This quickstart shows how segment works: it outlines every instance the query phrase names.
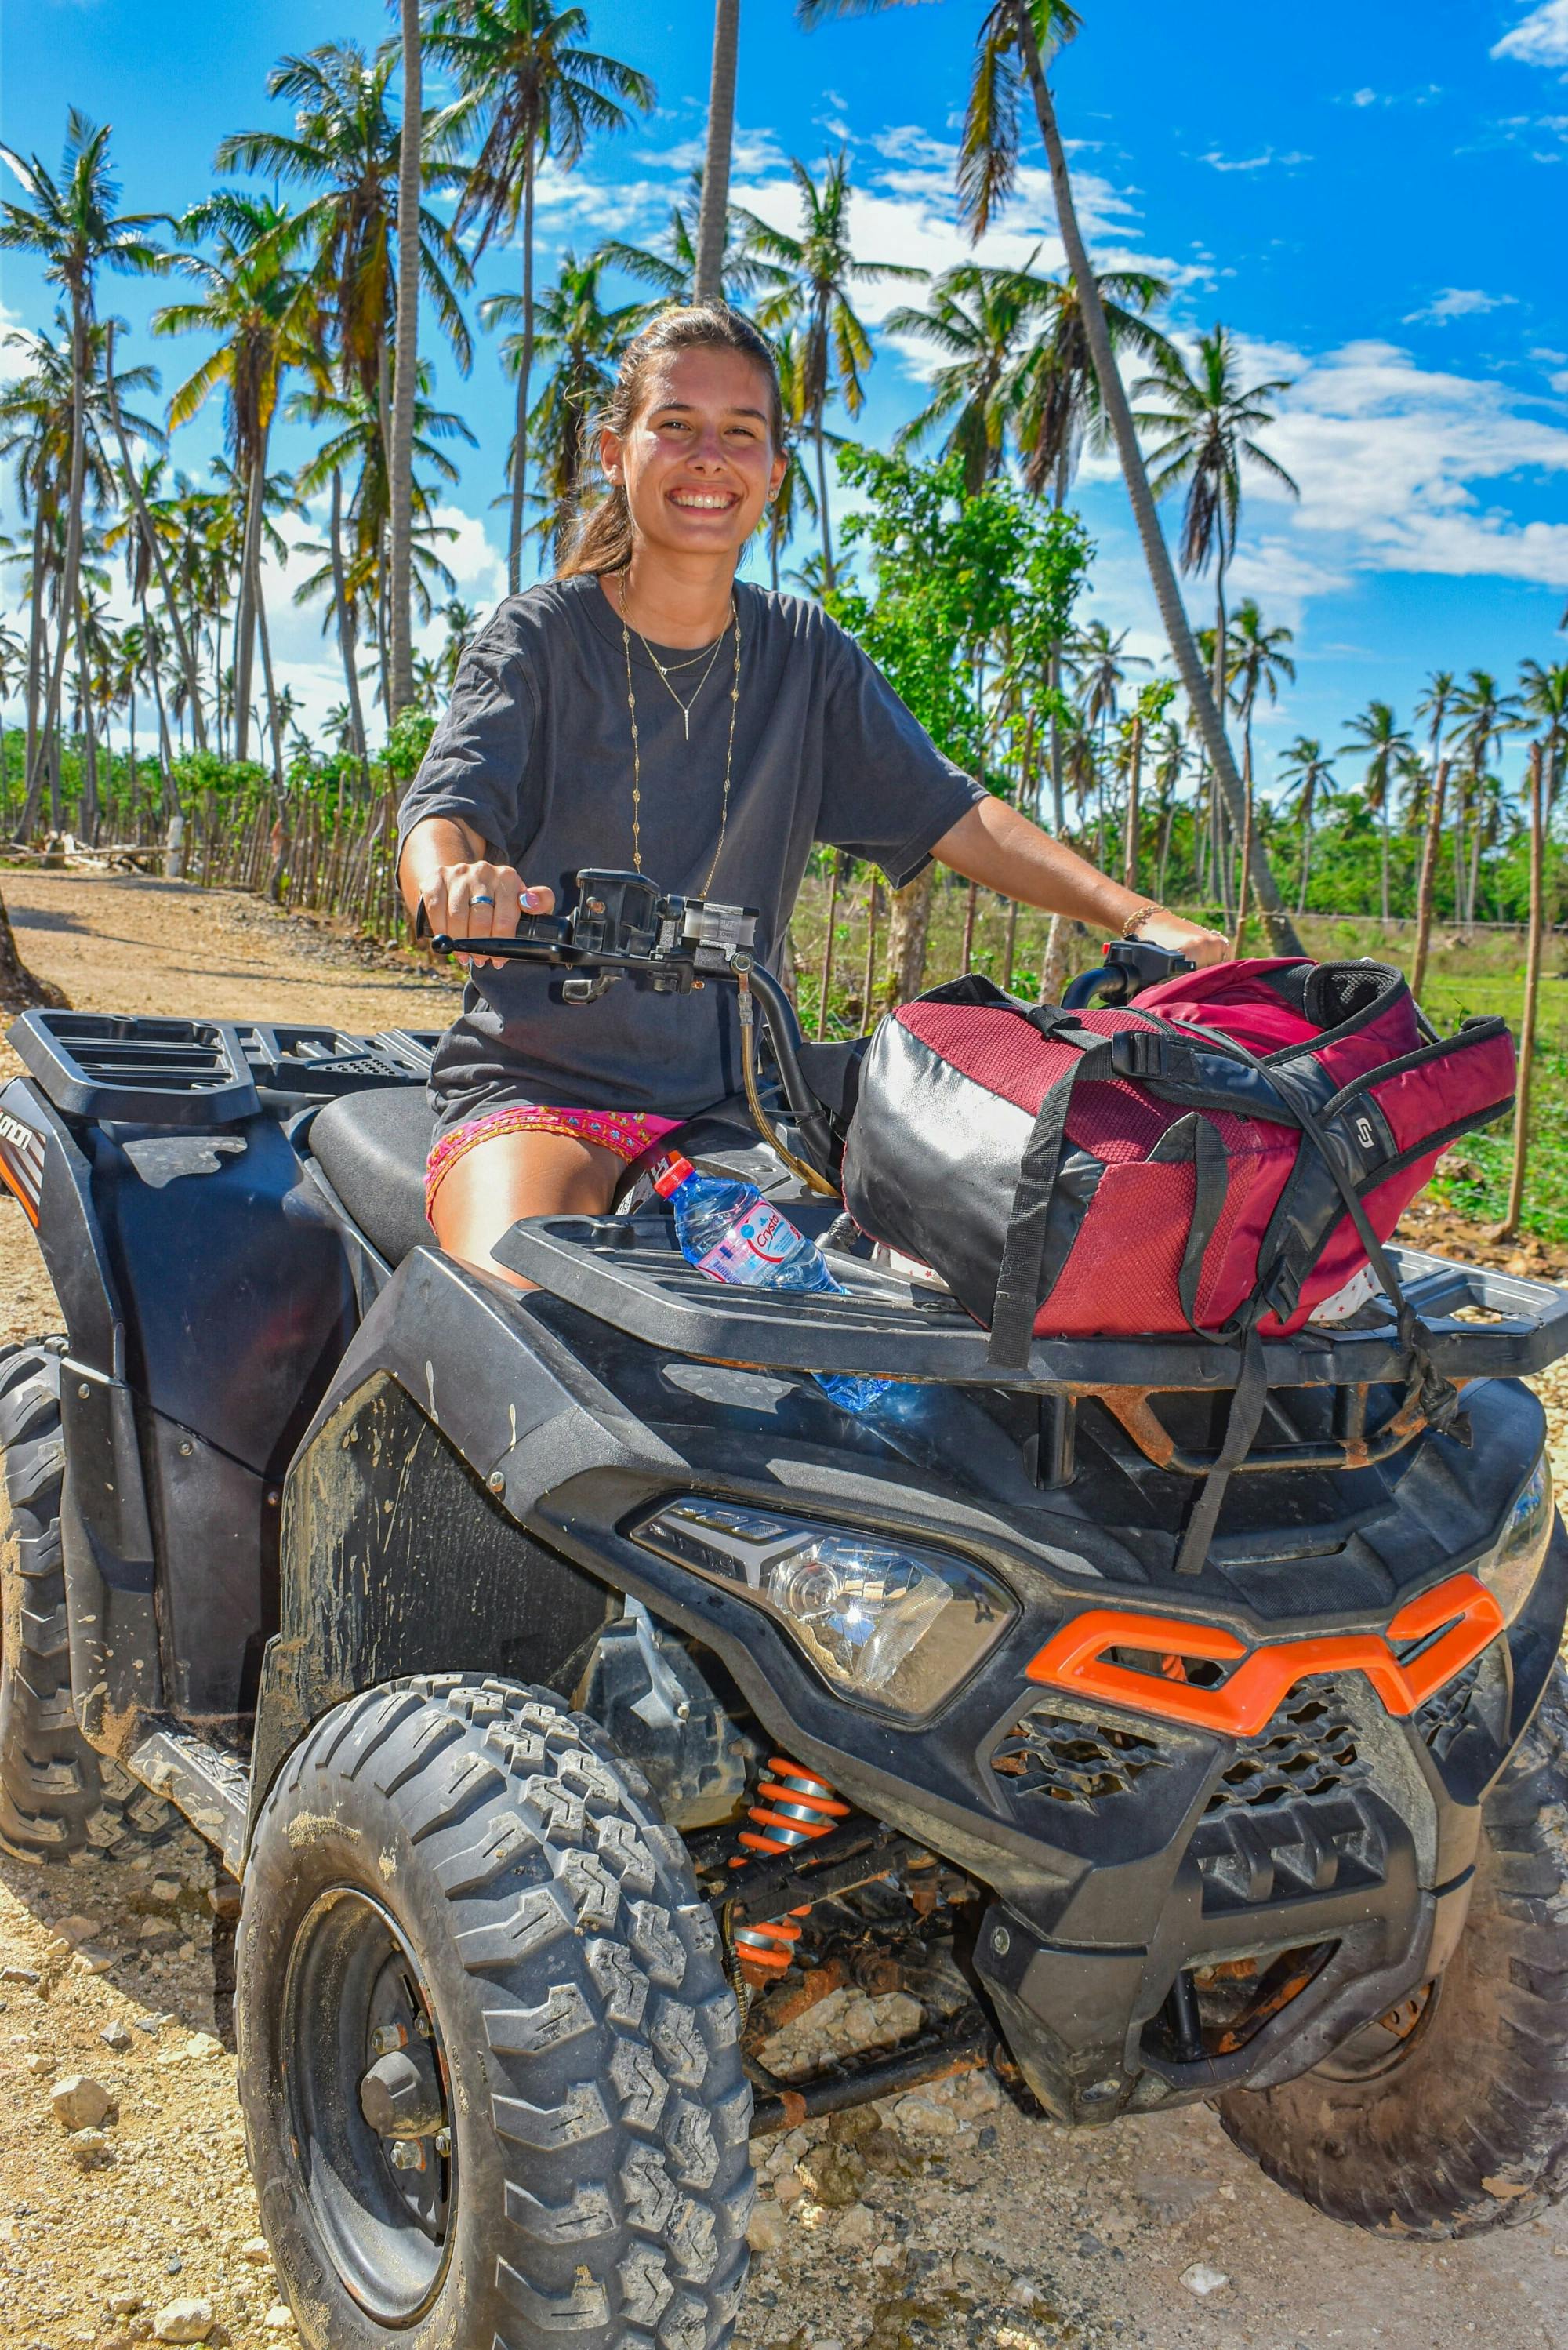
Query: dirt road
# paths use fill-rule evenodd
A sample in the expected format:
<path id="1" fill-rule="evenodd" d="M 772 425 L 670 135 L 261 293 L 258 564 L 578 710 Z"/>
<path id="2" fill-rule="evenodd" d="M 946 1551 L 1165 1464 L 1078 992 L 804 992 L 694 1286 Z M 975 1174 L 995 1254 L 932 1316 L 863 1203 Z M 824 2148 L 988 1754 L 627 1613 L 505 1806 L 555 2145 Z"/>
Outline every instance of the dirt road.
<path id="1" fill-rule="evenodd" d="M 759 2147 L 769 2170 L 742 2341 L 780 2350 L 919 2350 L 934 2344 L 1011 2350 L 1142 2344 L 1158 2350 L 1568 2350 L 1568 2213 L 1481 2242 L 1436 2250 L 1375 2241 L 1325 2222 L 1264 2182 L 1200 2109 L 1076 2137 L 1022 2116 L 984 2085 L 956 2086 L 909 2100 L 891 2115 L 893 2151 L 869 2170 L 854 2147 L 821 2136 Z M 192 1837 L 136 1871 L 39 1870 L 0 1857 L 0 2343 L 7 2350 L 123 2350 L 153 2335 L 172 2304 L 193 2303 L 209 2342 L 255 2350 L 291 2339 L 261 2241 L 237 2124 L 228 1994 L 232 1923 L 213 1916 L 212 1865 Z M 452 988 L 358 964 L 348 951 L 253 904 L 145 882 L 7 874 L 5 889 L 25 956 L 83 1008 L 319 1019 L 356 1031 L 439 1023 Z M 57 1327 L 58 1318 L 19 1209 L 0 1205 L 0 1337 Z M 81 2168 L 49 2100 L 71 2074 L 94 2078 L 112 2100 L 90 2168 Z"/>

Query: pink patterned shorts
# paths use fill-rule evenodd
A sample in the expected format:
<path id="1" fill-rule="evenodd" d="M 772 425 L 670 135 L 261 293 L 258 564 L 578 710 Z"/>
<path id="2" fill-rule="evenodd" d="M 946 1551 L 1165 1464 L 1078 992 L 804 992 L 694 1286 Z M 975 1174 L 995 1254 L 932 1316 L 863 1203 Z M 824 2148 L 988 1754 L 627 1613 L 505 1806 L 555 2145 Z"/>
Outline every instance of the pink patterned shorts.
<path id="1" fill-rule="evenodd" d="M 629 1164 L 678 1128 L 681 1121 L 655 1115 L 514 1103 L 450 1130 L 438 1140 L 428 1158 L 425 1182 L 425 1205 L 428 1218 L 439 1186 L 452 1166 L 472 1148 L 500 1134 L 535 1132 L 570 1136 L 611 1151 Z"/>

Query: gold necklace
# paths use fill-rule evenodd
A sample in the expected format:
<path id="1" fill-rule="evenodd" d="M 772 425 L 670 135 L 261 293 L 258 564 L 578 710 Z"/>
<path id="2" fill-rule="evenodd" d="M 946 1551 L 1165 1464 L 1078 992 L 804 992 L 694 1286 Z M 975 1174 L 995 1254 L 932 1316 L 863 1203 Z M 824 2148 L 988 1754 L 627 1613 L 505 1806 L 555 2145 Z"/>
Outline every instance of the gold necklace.
<path id="1" fill-rule="evenodd" d="M 630 627 L 626 615 L 626 574 L 622 571 L 617 581 L 621 622 L 633 757 L 633 868 L 639 873 L 643 870 L 640 851 L 640 769 L 639 739 L 630 650 Z M 712 860 L 698 895 L 704 898 L 711 887 L 725 837 L 730 800 L 736 711 L 740 693 L 741 659 L 741 636 L 737 607 L 732 598 L 731 622 L 733 632 L 733 671 L 731 692 L 731 708 L 722 791 L 720 831 Z M 680 697 L 670 691 L 685 715 L 691 705 L 680 703 Z M 710 668 L 722 640 L 722 633 L 715 644 Z"/>
<path id="2" fill-rule="evenodd" d="M 640 632 L 632 628 L 632 631 L 682 715 L 685 741 L 690 742 L 690 716 L 715 663 L 729 625 L 728 619 L 708 654 L 706 665 L 688 702 L 683 702 L 670 681 L 670 671 L 693 665 L 703 657 L 701 650 L 686 661 L 666 665 L 660 661 Z M 619 600 L 624 632 L 628 625 L 625 608 L 625 573 L 619 576 Z M 734 618 L 734 604 L 732 597 L 730 619 Z"/>

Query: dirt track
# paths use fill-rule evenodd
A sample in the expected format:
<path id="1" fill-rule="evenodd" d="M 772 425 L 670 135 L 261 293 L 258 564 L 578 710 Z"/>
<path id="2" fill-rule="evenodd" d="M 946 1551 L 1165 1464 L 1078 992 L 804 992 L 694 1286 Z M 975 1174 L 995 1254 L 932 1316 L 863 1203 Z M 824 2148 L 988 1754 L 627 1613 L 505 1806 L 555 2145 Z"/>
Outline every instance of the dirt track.
<path id="1" fill-rule="evenodd" d="M 805 2149 L 805 2176 L 774 2147 L 790 2216 L 769 2190 L 759 2231 L 781 2241 L 757 2260 L 742 2335 L 781 2350 L 909 2350 L 936 2342 L 993 2350 L 1143 2344 L 1154 2350 L 1453 2350 L 1568 2349 L 1568 2214 L 1444 2251 L 1378 2242 L 1334 2227 L 1266 2184 L 1199 2110 L 1075 2138 L 970 2091 L 917 2100 L 926 2110 L 896 2116 L 895 2177 Z M 0 1858 L 0 1966 L 38 1980 L 0 1979 L 0 2344 L 5 2350 L 129 2349 L 171 2303 L 193 2297 L 212 2303 L 210 2341 L 255 2350 L 291 2337 L 259 2245 L 234 2102 L 227 1993 L 230 1927 L 210 1907 L 211 1866 L 192 1838 L 141 1872 L 37 1870 Z M 154 883 L 7 873 L 5 890 L 25 957 L 81 1008 L 327 1020 L 354 1031 L 439 1024 L 452 990 L 375 967 L 254 905 Z M 0 1204 L 0 1338 L 57 1327 L 59 1320 L 19 1209 Z M 52 2085 L 74 2072 L 94 2075 L 116 2101 L 99 2168 L 79 2169 L 48 2103 Z M 1206 2268 L 1226 2280 L 1201 2298 L 1184 2279 Z M 1568 1413 L 1554 1412 L 1560 1454 Z"/>

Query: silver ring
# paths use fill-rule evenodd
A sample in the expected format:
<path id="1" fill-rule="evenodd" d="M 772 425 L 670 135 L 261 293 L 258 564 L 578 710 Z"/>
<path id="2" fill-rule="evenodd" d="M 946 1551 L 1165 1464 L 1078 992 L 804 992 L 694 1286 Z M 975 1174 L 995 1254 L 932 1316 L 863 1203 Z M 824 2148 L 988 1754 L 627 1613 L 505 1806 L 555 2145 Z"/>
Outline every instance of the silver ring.
<path id="1" fill-rule="evenodd" d="M 477 895 L 471 901 L 473 905 L 481 904 L 493 905 L 496 902 L 493 896 L 485 895 Z"/>

